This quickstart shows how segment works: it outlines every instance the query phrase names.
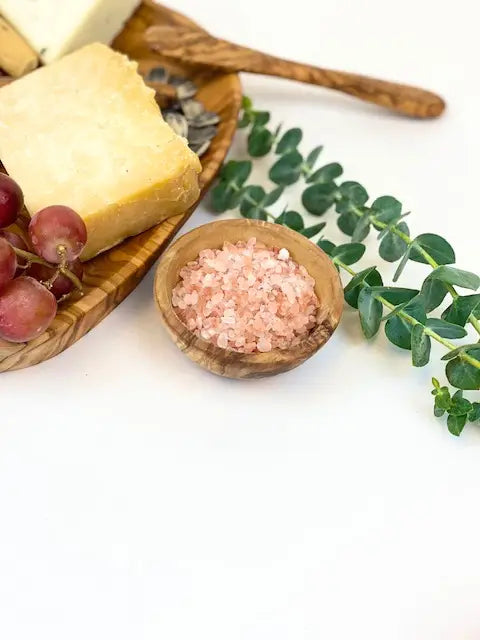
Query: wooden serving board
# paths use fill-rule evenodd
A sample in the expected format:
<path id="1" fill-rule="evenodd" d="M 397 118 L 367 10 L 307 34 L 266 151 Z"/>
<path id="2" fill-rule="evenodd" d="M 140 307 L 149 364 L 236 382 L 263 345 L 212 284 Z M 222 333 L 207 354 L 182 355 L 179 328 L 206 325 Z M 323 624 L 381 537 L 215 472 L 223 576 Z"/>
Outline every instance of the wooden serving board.
<path id="1" fill-rule="evenodd" d="M 126 241 L 85 264 L 85 293 L 83 297 L 60 305 L 58 314 L 50 327 L 43 335 L 28 343 L 16 344 L 0 340 L 0 371 L 19 369 L 39 363 L 56 355 L 77 341 L 111 312 L 136 286 L 176 232 L 189 217 L 219 170 L 233 138 L 241 102 L 241 88 L 238 75 L 213 72 L 185 65 L 176 65 L 149 50 L 143 42 L 143 35 L 147 27 L 155 24 L 192 25 L 192 21 L 182 15 L 154 3 L 150 0 L 145 0 L 113 43 L 113 47 L 139 62 L 141 71 L 156 65 L 164 66 L 179 74 L 192 79 L 199 88 L 197 98 L 205 105 L 206 109 L 218 113 L 221 119 L 218 132 L 209 149 L 202 159 L 202 171 L 200 175 L 201 195 L 195 206 L 183 215 L 170 218 L 158 226 Z"/>

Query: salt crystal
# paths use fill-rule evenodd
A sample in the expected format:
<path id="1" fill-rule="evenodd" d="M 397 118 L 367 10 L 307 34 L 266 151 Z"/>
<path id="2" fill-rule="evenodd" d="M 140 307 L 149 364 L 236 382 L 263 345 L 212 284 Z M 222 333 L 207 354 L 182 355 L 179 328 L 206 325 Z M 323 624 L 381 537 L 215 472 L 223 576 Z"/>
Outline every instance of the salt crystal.
<path id="1" fill-rule="evenodd" d="M 319 302 L 314 291 L 315 282 L 304 267 L 294 262 L 286 248 L 271 249 L 251 238 L 246 242 L 240 241 L 234 244 L 226 242 L 221 250 L 206 249 L 201 251 L 197 259 L 189 262 L 180 271 L 180 279 L 172 294 L 172 302 L 180 319 L 192 332 L 224 349 L 230 349 L 246 353 L 267 352 L 276 349 L 288 349 L 299 344 L 315 325 Z"/>

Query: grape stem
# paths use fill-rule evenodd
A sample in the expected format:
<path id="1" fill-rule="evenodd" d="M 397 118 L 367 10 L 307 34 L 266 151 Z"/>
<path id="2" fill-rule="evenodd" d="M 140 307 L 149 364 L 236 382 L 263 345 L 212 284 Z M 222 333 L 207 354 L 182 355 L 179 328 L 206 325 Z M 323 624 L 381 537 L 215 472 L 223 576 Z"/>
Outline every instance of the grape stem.
<path id="1" fill-rule="evenodd" d="M 36 263 L 51 269 L 56 267 L 42 258 L 28 251 L 23 250 L 13 246 L 13 248 L 17 256 L 22 258 L 28 262 L 26 263 Z M 80 279 L 64 265 L 67 264 L 63 261 L 58 267 L 57 272 L 54 277 L 56 278 L 60 272 L 67 277 L 82 294 L 83 292 L 83 288 Z"/>

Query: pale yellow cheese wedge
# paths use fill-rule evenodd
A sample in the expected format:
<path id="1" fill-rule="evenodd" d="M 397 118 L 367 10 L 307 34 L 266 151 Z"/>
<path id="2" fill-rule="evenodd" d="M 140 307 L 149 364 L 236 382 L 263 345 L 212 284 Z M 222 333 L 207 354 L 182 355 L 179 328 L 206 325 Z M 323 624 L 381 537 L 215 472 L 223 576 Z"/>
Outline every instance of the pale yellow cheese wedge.
<path id="1" fill-rule="evenodd" d="M 163 119 L 154 98 L 154 92 L 146 86 L 136 70 L 137 64 L 104 45 L 96 43 L 85 47 L 0 89 L 0 158 L 9 173 L 20 185 L 24 192 L 26 206 L 31 215 L 40 209 L 53 204 L 67 205 L 77 211 L 85 221 L 88 233 L 88 243 L 81 257 L 86 260 L 119 243 L 126 237 L 138 234 L 169 217 L 186 211 L 199 196 L 198 176 L 201 166 L 197 156 L 188 148 L 186 140 L 176 135 Z"/>

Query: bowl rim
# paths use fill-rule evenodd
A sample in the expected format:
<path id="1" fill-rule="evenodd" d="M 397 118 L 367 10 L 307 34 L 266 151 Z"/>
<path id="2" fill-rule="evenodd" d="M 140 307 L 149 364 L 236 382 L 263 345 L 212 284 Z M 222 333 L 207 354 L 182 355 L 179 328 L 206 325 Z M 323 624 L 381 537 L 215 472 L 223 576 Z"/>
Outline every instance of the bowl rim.
<path id="1" fill-rule="evenodd" d="M 338 272 L 330 258 L 320 247 L 299 233 L 281 225 L 266 221 L 241 218 L 217 220 L 201 225 L 178 237 L 171 243 L 158 262 L 154 280 L 154 296 L 163 324 L 180 349 L 184 351 L 194 348 L 208 355 L 209 359 L 221 359 L 228 364 L 262 365 L 272 361 L 272 357 L 278 360 L 279 364 L 297 358 L 302 361 L 312 355 L 327 342 L 338 326 L 343 312 L 343 289 Z M 331 267 L 330 275 L 337 288 L 335 293 L 340 294 L 341 303 L 335 300 L 335 312 L 334 322 L 325 328 L 324 317 L 317 318 L 317 324 L 300 344 L 290 349 L 276 349 L 266 352 L 245 353 L 219 347 L 192 332 L 183 323 L 178 316 L 172 303 L 170 290 L 167 294 L 161 284 L 165 281 L 170 265 L 170 260 L 189 239 L 193 235 L 197 235 L 202 229 L 228 225 L 233 227 L 247 225 L 253 228 L 275 227 L 277 232 L 284 234 L 287 239 L 308 246 L 310 251 L 321 253 L 323 260 L 326 256 Z M 177 331 L 177 326 L 181 331 Z"/>

